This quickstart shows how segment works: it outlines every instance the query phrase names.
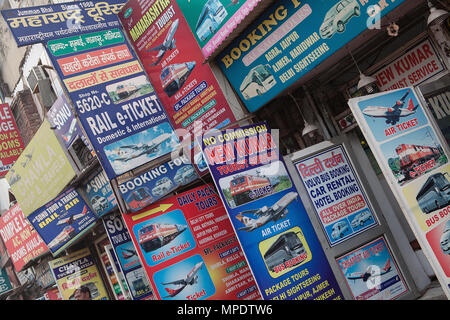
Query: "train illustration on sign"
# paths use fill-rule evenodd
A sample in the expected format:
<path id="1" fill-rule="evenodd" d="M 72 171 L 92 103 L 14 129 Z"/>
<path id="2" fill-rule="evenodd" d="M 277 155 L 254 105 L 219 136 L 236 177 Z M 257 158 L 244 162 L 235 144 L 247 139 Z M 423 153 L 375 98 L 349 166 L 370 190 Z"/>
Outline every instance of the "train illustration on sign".
<path id="1" fill-rule="evenodd" d="M 145 225 L 138 231 L 138 241 L 144 251 L 147 252 L 153 251 L 169 243 L 187 229 L 187 225 L 172 224 L 168 224 L 155 223 L 151 224 Z"/>
<path id="2" fill-rule="evenodd" d="M 243 204 L 256 199 L 262 196 L 266 195 L 266 193 L 255 194 L 255 191 L 269 188 L 271 194 L 273 187 L 270 181 L 267 177 L 262 176 L 242 175 L 237 175 L 234 179 L 230 181 L 230 190 L 231 196 L 236 206 Z"/>
<path id="3" fill-rule="evenodd" d="M 441 153 L 439 149 L 434 147 L 426 146 L 412 145 L 402 144 L 396 147 L 395 151 L 399 157 L 400 165 L 399 172 L 403 174 L 406 180 L 414 178 L 415 174 L 414 168 L 430 160 L 434 159 L 436 160 L 441 157 Z"/>

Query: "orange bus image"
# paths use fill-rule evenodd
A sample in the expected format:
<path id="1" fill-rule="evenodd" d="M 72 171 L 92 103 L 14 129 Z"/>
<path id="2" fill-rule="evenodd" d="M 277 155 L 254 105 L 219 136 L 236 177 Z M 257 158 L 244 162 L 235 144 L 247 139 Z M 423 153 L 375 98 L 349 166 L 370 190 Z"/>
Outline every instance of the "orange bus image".
<path id="1" fill-rule="evenodd" d="M 169 243 L 187 229 L 186 225 L 175 224 L 171 224 L 152 223 L 143 226 L 138 232 L 138 239 L 139 243 L 144 251 L 147 252 L 153 251 Z"/>
<path id="2" fill-rule="evenodd" d="M 169 97 L 173 96 L 176 92 L 180 90 L 185 83 L 187 79 L 196 65 L 195 61 L 190 62 L 175 64 L 170 65 L 162 69 L 160 77 L 163 89 Z"/>

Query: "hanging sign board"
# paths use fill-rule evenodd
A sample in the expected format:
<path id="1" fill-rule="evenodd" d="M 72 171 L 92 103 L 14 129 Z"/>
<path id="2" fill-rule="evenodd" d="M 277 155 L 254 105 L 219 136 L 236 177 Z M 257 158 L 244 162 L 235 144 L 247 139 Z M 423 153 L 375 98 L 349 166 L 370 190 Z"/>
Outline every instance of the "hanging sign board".
<path id="1" fill-rule="evenodd" d="M 36 43 L 43 43 L 50 40 L 70 36 L 75 36 L 86 33 L 114 28 L 120 26 L 116 16 L 126 2 L 123 0 L 105 0 L 103 1 L 81 1 L 59 4 L 3 10 L 1 12 L 19 47 Z"/>
<path id="2" fill-rule="evenodd" d="M 17 203 L 6 212 L 1 215 L 0 220 L 0 235 L 11 259 L 17 273 L 31 260 L 48 252 L 48 248 L 42 239 L 33 227 L 25 217 L 22 212 L 19 205 Z"/>
<path id="3" fill-rule="evenodd" d="M 281 0 L 275 2 L 220 54 L 217 59 L 218 64 L 249 111 L 254 112 L 271 100 L 302 77 L 311 71 L 350 41 L 369 27 L 373 28 L 379 19 L 399 6 L 404 1 L 400 0 L 390 2 L 375 0 L 360 1 L 354 0 L 343 1 L 313 0 L 302 1 L 294 0 Z"/>
<path id="4" fill-rule="evenodd" d="M 46 46 L 49 55 L 74 105 L 82 126 L 96 153 L 109 179 L 113 179 L 152 160 L 156 159 L 170 152 L 178 142 L 177 138 L 172 128 L 161 103 L 155 93 L 132 49 L 128 44 L 120 29 L 109 30 L 56 40 Z M 56 54 L 59 48 L 64 48 L 64 54 Z M 90 44 L 87 48 L 83 44 Z"/>
<path id="5" fill-rule="evenodd" d="M 448 243 L 449 236 L 448 225 L 450 208 L 448 200 L 450 166 L 448 162 L 448 146 L 445 140 L 440 138 L 423 107 L 419 102 L 413 88 L 406 88 L 357 98 L 348 100 L 350 107 L 394 194 L 399 202 L 403 212 L 442 286 L 446 294 L 450 298 L 450 259 Z"/>
<path id="6" fill-rule="evenodd" d="M 310 157 L 301 160 L 294 164 L 307 191 L 316 213 L 331 246 L 333 246 L 362 232 L 376 225 L 378 225 L 365 193 L 353 167 L 342 145 L 332 148 Z"/>
<path id="7" fill-rule="evenodd" d="M 208 132 L 201 141 L 204 156 L 229 216 L 264 299 L 288 300 L 297 299 L 342 299 L 342 294 L 297 191 L 287 170 L 271 131 L 265 122 L 232 130 Z"/>
<path id="8" fill-rule="evenodd" d="M 16 123 L 13 116 L 10 108 L 8 104 L 0 104 L 0 173 L 0 177 L 4 177 L 25 148 L 24 144 L 21 137 Z"/>
<path id="9" fill-rule="evenodd" d="M 337 259 L 336 260 L 346 280 L 346 282 L 355 300 L 393 300 L 405 293 L 408 292 L 407 286 L 388 245 L 383 236 Z"/>
<path id="10" fill-rule="evenodd" d="M 16 198 L 26 218 L 33 212 L 58 196 L 58 195 L 76 175 L 65 151 L 62 147 L 55 134 L 50 128 L 50 122 L 45 118 L 37 132 L 17 160 L 6 176 L 12 192 Z"/>
<path id="11" fill-rule="evenodd" d="M 153 299 L 153 291 L 145 271 L 140 262 L 137 251 L 133 244 L 131 237 L 120 215 L 109 215 L 103 218 L 103 222 L 113 249 L 114 253 L 117 258 L 120 267 L 132 296 L 133 300 L 146 300 Z"/>
<path id="12" fill-rule="evenodd" d="M 212 186 L 205 185 L 163 200 L 138 212 L 122 215 L 126 223 L 136 249 L 152 284 L 157 299 L 170 300 L 189 300 L 220 299 L 224 300 L 259 299 L 260 295 L 253 277 L 238 241 L 225 211 L 218 196 Z"/>
<path id="13" fill-rule="evenodd" d="M 107 292 L 102 281 L 100 274 L 93 257 L 88 248 L 74 252 L 69 255 L 50 261 L 49 264 L 63 300 L 76 300 L 74 294 L 76 289 L 80 288 L 82 286 L 87 287 L 91 298 L 87 300 L 108 300 Z"/>
<path id="14" fill-rule="evenodd" d="M 70 245 L 83 234 L 92 227 L 97 219 L 97 217 L 90 209 L 77 190 L 73 188 L 69 188 L 57 197 L 34 212 L 27 217 L 37 232 L 42 238 L 54 256 L 56 256 Z"/>

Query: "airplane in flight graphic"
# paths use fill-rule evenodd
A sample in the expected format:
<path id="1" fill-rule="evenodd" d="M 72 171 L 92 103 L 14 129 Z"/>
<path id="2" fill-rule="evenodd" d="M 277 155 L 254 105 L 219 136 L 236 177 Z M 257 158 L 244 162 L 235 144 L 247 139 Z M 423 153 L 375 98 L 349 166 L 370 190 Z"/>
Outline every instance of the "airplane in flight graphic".
<path id="1" fill-rule="evenodd" d="M 135 250 L 133 250 L 121 248 L 122 252 L 122 255 L 124 259 L 128 259 L 136 255 L 137 254 Z"/>
<path id="2" fill-rule="evenodd" d="M 198 281 L 198 274 L 197 276 L 198 271 L 202 268 L 203 264 L 203 262 L 198 262 L 186 276 L 185 278 L 165 283 L 162 283 L 162 285 L 176 285 L 180 286 L 176 289 L 165 288 L 169 295 L 164 297 L 165 298 L 170 297 L 174 297 L 180 293 L 186 286 L 196 284 Z"/>
<path id="3" fill-rule="evenodd" d="M 257 209 L 243 211 L 235 217 L 246 226 L 238 229 L 243 230 L 248 232 L 256 229 L 272 221 L 276 221 L 284 218 L 288 213 L 287 206 L 294 200 L 298 197 L 298 193 L 294 192 L 289 192 L 273 205 L 269 209 L 267 206 Z M 242 215 L 248 213 L 258 216 L 258 218 L 254 219 L 244 215 Z"/>
<path id="4" fill-rule="evenodd" d="M 115 149 L 114 152 L 120 157 L 112 160 L 117 161 L 125 162 L 138 157 L 142 155 L 149 154 L 153 154 L 159 151 L 163 143 L 171 139 L 172 135 L 168 133 L 164 133 L 151 141 L 147 144 L 136 144 L 121 146 Z"/>
<path id="5" fill-rule="evenodd" d="M 87 212 L 87 207 L 86 204 L 83 208 L 82 212 L 78 214 L 74 214 L 72 213 L 69 218 L 60 219 L 57 223 L 57 225 L 67 224 L 70 225 L 76 220 L 77 220 L 85 216 Z"/>
<path id="6" fill-rule="evenodd" d="M 388 259 L 383 269 L 380 269 L 379 267 L 371 265 L 367 267 L 366 271 L 364 272 L 355 272 L 348 275 L 347 274 L 347 278 L 350 280 L 354 280 L 355 281 L 360 279 L 364 281 L 362 282 L 366 282 L 371 278 L 381 276 L 385 274 L 386 274 L 392 270 L 392 268 L 390 264 L 390 259 Z"/>
<path id="7" fill-rule="evenodd" d="M 155 57 L 155 62 L 150 64 L 150 66 L 153 66 L 158 64 L 162 59 L 165 54 L 168 50 L 172 50 L 176 48 L 175 44 L 176 40 L 174 37 L 176 31 L 179 24 L 179 19 L 176 19 L 172 24 L 162 44 L 155 47 L 147 50 L 148 51 L 158 51 L 157 55 Z"/>
<path id="8" fill-rule="evenodd" d="M 367 116 L 375 118 L 386 118 L 386 124 L 390 124 L 394 125 L 399 121 L 401 117 L 409 116 L 415 113 L 419 105 L 415 106 L 411 98 L 409 100 L 407 108 L 403 108 L 405 104 L 406 99 L 410 92 L 410 90 L 408 90 L 401 99 L 397 101 L 392 107 L 378 106 L 369 106 L 365 108 L 362 112 Z"/>

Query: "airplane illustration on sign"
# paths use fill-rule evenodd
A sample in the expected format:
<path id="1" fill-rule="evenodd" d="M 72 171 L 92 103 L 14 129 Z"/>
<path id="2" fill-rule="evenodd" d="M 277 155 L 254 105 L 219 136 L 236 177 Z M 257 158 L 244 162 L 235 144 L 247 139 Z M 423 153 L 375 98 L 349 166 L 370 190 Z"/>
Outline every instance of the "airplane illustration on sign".
<path id="1" fill-rule="evenodd" d="M 373 266 L 373 265 L 368 266 L 365 272 L 355 272 L 348 275 L 347 277 L 349 280 L 353 280 L 355 281 L 360 279 L 364 281 L 362 282 L 367 282 L 370 278 L 377 277 L 381 276 L 390 272 L 392 268 L 390 264 L 390 259 L 388 259 L 383 269 L 379 270 L 381 269 L 377 266 Z"/>
<path id="2" fill-rule="evenodd" d="M 180 286 L 176 289 L 165 288 L 169 295 L 164 297 L 165 298 L 170 297 L 174 297 L 180 293 L 187 285 L 193 285 L 197 283 L 198 281 L 198 274 L 197 276 L 198 271 L 202 268 L 203 264 L 203 262 L 199 262 L 194 266 L 184 279 L 176 280 L 171 282 L 163 283 L 161 284 L 164 285 L 178 285 Z"/>
<path id="3" fill-rule="evenodd" d="M 81 213 L 77 214 L 72 213 L 69 218 L 60 219 L 57 223 L 57 225 L 66 224 L 71 225 L 74 221 L 79 219 L 85 216 L 87 212 L 87 206 L 85 205 Z"/>
<path id="4" fill-rule="evenodd" d="M 131 145 L 121 146 L 113 151 L 120 157 L 112 160 L 117 161 L 125 162 L 138 157 L 142 155 L 148 154 L 153 154 L 159 151 L 163 143 L 171 139 L 171 134 L 165 133 L 153 139 L 149 144 L 135 144 Z"/>
<path id="5" fill-rule="evenodd" d="M 267 206 L 257 209 L 243 211 L 235 217 L 246 226 L 238 229 L 243 230 L 248 232 L 256 229 L 272 221 L 276 221 L 284 218 L 288 213 L 287 206 L 294 200 L 298 197 L 298 193 L 294 192 L 289 192 L 273 205 L 269 209 Z M 249 213 L 260 217 L 254 219 L 244 215 L 243 214 Z"/>
<path id="6" fill-rule="evenodd" d="M 172 50 L 176 48 L 175 44 L 176 40 L 174 38 L 175 33 L 179 24 L 179 19 L 176 19 L 172 24 L 162 44 L 155 47 L 147 50 L 148 51 L 158 51 L 157 55 L 155 57 L 156 61 L 149 66 L 152 66 L 157 65 L 162 59 L 165 54 L 168 50 Z"/>
<path id="7" fill-rule="evenodd" d="M 408 90 L 401 99 L 397 101 L 393 107 L 375 106 L 369 106 L 365 108 L 362 112 L 367 116 L 375 118 L 386 118 L 386 124 L 390 124 L 394 125 L 399 121 L 401 117 L 409 116 L 415 113 L 419 105 L 415 106 L 411 98 L 409 100 L 407 108 L 402 108 L 405 104 L 406 99 L 410 92 L 410 90 Z"/>
<path id="8" fill-rule="evenodd" d="M 121 248 L 123 257 L 124 259 L 128 259 L 136 255 L 137 254 L 135 250 L 133 250 Z"/>

